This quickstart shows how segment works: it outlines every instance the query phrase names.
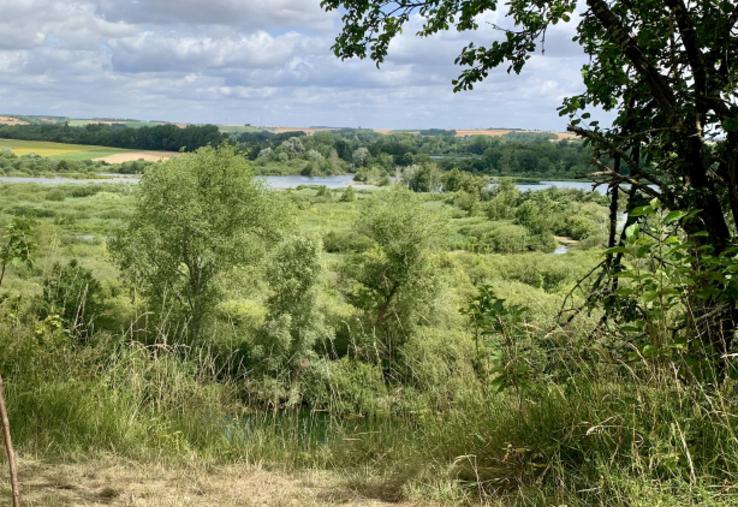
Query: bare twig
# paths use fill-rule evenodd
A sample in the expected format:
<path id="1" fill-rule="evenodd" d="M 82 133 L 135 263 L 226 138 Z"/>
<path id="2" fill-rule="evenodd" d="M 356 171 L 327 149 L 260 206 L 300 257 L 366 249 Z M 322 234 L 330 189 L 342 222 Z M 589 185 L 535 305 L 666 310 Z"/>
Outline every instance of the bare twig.
<path id="1" fill-rule="evenodd" d="M 17 465 L 10 432 L 9 420 L 6 407 L 4 393 L 4 386 L 2 376 L 0 376 L 0 421 L 2 429 L 4 444 L 8 461 L 12 500 L 12 507 L 20 507 L 20 494 L 17 475 Z"/>

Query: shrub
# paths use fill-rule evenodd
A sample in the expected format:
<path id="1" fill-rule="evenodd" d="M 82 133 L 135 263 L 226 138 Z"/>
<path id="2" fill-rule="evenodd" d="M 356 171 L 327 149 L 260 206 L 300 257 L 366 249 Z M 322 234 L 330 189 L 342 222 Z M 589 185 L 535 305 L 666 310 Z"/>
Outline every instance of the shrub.
<path id="1" fill-rule="evenodd" d="M 356 199 L 355 191 L 354 191 L 353 187 L 349 185 L 343 192 L 340 198 L 340 202 L 354 202 Z"/>
<path id="2" fill-rule="evenodd" d="M 52 271 L 43 282 L 43 301 L 42 310 L 43 316 L 59 315 L 65 328 L 73 335 L 79 337 L 87 337 L 94 329 L 95 320 L 99 317 L 104 307 L 102 288 L 100 284 L 94 277 L 91 271 L 83 267 L 74 259 L 64 266 L 57 263 L 53 266 Z"/>
<path id="3" fill-rule="evenodd" d="M 267 277 L 271 292 L 266 302 L 267 314 L 263 325 L 258 334 L 251 353 L 257 384 L 252 383 L 254 390 L 268 396 L 264 401 L 276 406 L 283 404 L 292 405 L 298 402 L 300 397 L 296 385 L 303 370 L 315 360 L 314 346 L 317 342 L 329 340 L 333 331 L 325 325 L 323 315 L 316 310 L 316 285 L 322 269 L 320 257 L 321 246 L 319 242 L 298 236 L 283 243 L 274 255 L 267 270 Z"/>
<path id="4" fill-rule="evenodd" d="M 380 356 L 387 380 L 391 379 L 400 373 L 401 367 L 399 360 L 401 347 L 412 335 L 437 295 L 438 289 L 436 268 L 430 254 L 437 243 L 442 231 L 442 223 L 424 208 L 411 192 L 401 187 L 396 187 L 388 192 L 379 193 L 368 201 L 355 227 L 372 240 L 372 248 L 353 256 L 344 263 L 342 271 L 346 284 L 345 290 L 349 301 L 361 311 L 364 336 L 368 344 L 373 342 L 374 352 Z"/>
<path id="5" fill-rule="evenodd" d="M 325 251 L 329 253 L 340 253 L 361 252 L 367 250 L 371 245 L 371 240 L 366 236 L 353 231 L 330 231 L 323 236 L 323 243 Z"/>

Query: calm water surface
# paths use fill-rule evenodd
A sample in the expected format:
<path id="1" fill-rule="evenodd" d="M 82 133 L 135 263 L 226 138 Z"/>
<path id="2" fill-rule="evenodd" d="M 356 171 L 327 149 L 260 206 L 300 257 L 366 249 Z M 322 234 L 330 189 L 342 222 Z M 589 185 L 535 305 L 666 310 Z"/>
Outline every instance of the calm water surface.
<path id="1" fill-rule="evenodd" d="M 289 176 L 267 176 L 261 177 L 268 188 L 277 189 L 290 189 L 305 185 L 319 185 L 334 189 L 350 187 L 358 188 L 375 188 L 369 185 L 353 181 L 353 175 L 343 175 L 319 177 L 311 177 L 295 175 Z M 125 175 L 106 173 L 95 179 L 79 179 L 60 176 L 46 177 L 18 176 L 0 176 L 0 183 L 4 184 L 25 183 L 34 183 L 46 185 L 63 185 L 116 184 L 137 184 L 140 176 L 134 175 Z M 542 181 L 537 184 L 520 184 L 516 185 L 519 190 L 524 191 L 531 190 L 535 191 L 550 188 L 575 189 L 587 191 L 592 191 L 592 183 L 580 181 Z M 606 190 L 606 186 L 600 186 L 596 190 L 603 194 Z"/>

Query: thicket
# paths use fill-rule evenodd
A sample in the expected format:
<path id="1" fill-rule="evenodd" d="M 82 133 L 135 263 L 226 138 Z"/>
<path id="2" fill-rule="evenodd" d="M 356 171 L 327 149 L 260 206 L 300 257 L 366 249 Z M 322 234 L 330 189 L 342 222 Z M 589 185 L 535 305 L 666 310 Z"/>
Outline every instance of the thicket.
<path id="1" fill-rule="evenodd" d="M 445 171 L 456 169 L 480 174 L 542 178 L 586 178 L 593 172 L 591 150 L 580 142 L 552 141 L 544 136 L 491 138 L 483 136 L 469 137 L 440 136 L 423 133 L 403 133 L 379 134 L 372 131 L 344 129 L 318 132 L 308 136 L 301 132 L 273 134 L 267 132 L 232 135 L 231 140 L 248 151 L 250 160 L 254 160 L 262 173 L 276 174 L 288 172 L 312 175 L 354 172 L 359 181 L 377 181 L 407 167 L 435 162 Z"/>
<path id="2" fill-rule="evenodd" d="M 117 164 L 113 166 L 105 163 L 88 160 L 79 161 L 63 160 L 55 160 L 45 157 L 33 155 L 18 156 L 8 151 L 0 150 L 0 174 L 12 176 L 16 175 L 41 176 L 55 174 L 71 175 L 76 174 L 95 174 L 108 171 L 124 174 L 141 174 L 150 163 L 142 161 L 134 161 Z"/>

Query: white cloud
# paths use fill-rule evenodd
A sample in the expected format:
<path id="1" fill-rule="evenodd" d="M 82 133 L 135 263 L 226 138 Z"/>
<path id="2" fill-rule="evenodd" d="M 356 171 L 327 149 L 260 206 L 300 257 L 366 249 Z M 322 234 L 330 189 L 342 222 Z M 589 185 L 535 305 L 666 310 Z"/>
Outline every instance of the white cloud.
<path id="1" fill-rule="evenodd" d="M 0 0 L 0 113 L 61 114 L 72 116 L 117 116 L 197 122 L 394 127 L 483 127 L 500 125 L 539 128 L 561 128 L 564 123 L 555 113 L 562 97 L 581 90 L 580 66 L 585 62 L 580 49 L 570 42 L 575 22 L 554 26 L 547 35 L 546 55 L 534 55 L 520 77 L 496 70 L 474 91 L 453 95 L 450 82 L 461 71 L 452 62 L 465 43 L 487 44 L 500 35 L 488 23 L 497 22 L 498 13 L 482 17 L 479 32 L 448 32 L 424 39 L 414 36 L 422 21 L 415 17 L 408 28 L 392 43 L 387 61 L 379 70 L 369 61 L 338 61 L 329 49 L 337 32 L 336 14 L 322 13 L 318 0 L 70 0 Z"/>
<path id="2" fill-rule="evenodd" d="M 266 26 L 316 28 L 326 28 L 331 22 L 331 17 L 321 10 L 319 0 L 187 0 L 177 0 L 175 4 L 172 0 L 101 0 L 97 2 L 98 12 L 107 19 L 147 24 L 207 24 L 237 26 L 246 29 L 258 29 Z"/>
<path id="3" fill-rule="evenodd" d="M 132 37 L 122 38 L 111 42 L 113 69 L 125 72 L 168 72 L 173 71 L 194 72 L 211 69 L 246 68 L 267 68 L 286 64 L 291 57 L 302 51 L 310 51 L 311 39 L 294 32 L 288 33 L 274 37 L 264 31 L 258 31 L 251 34 L 223 38 L 182 36 L 146 31 Z"/>

